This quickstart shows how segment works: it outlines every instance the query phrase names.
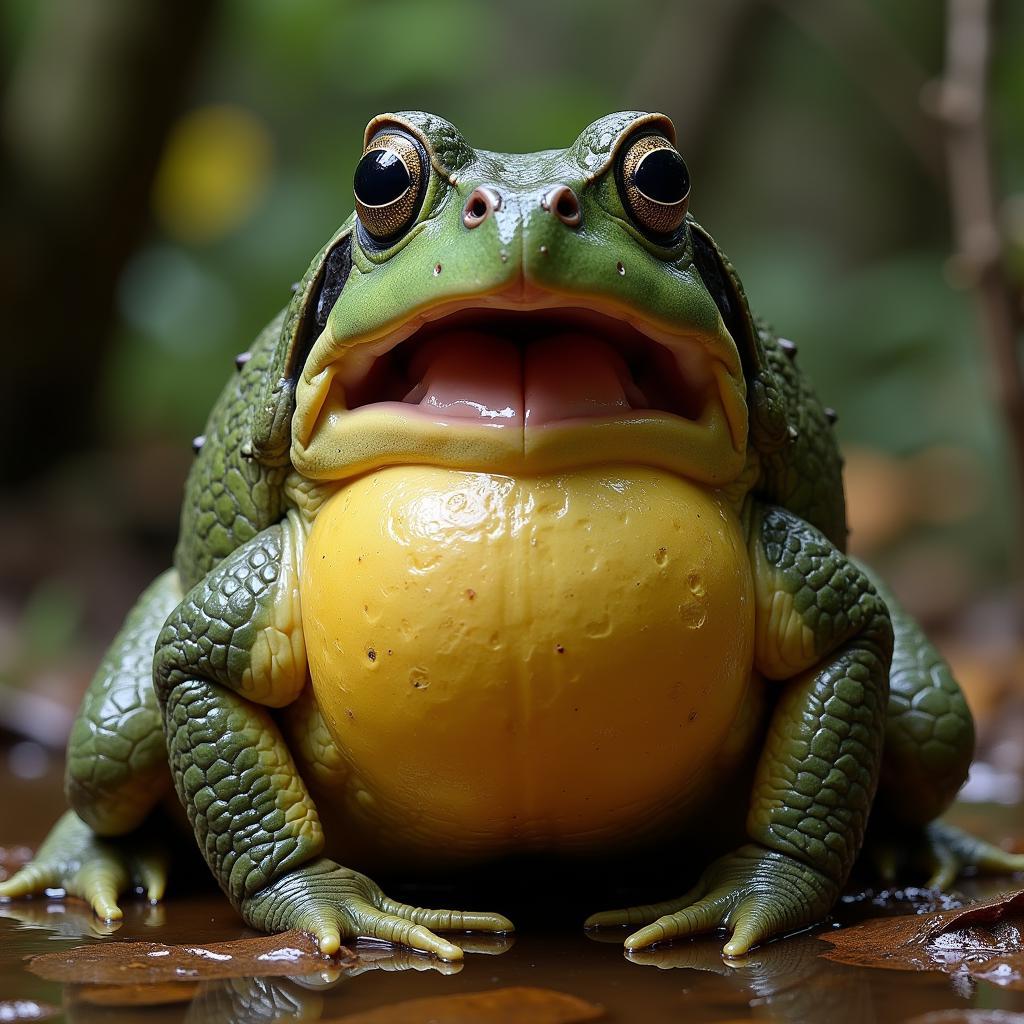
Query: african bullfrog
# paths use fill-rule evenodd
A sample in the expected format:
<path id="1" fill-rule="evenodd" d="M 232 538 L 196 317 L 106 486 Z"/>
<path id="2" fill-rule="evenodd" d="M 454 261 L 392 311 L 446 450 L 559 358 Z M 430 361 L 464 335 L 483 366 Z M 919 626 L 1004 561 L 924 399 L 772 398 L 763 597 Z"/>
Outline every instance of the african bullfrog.
<path id="1" fill-rule="evenodd" d="M 516 854 L 581 858 L 614 853 L 643 871 L 642 850 L 698 845 L 711 819 L 730 821 L 740 840 L 656 904 L 594 914 L 587 925 L 631 925 L 627 948 L 723 927 L 728 955 L 821 920 L 837 900 L 867 832 L 899 833 L 947 884 L 962 866 L 1024 869 L 1024 861 L 934 822 L 962 784 L 974 747 L 972 718 L 945 662 L 883 588 L 846 555 L 842 469 L 831 421 L 795 362 L 795 347 L 753 318 L 733 267 L 688 209 L 691 179 L 666 116 L 624 111 L 597 120 L 566 150 L 520 155 L 477 151 L 444 119 L 412 111 L 371 120 L 354 177 L 355 212 L 317 254 L 286 308 L 242 355 L 212 414 L 188 479 L 174 566 L 143 593 L 95 676 L 71 733 L 67 762 L 68 811 L 28 867 L 0 888 L 10 898 L 61 886 L 110 919 L 133 882 L 157 900 L 165 889 L 164 859 L 145 843 L 146 821 L 172 782 L 210 869 L 246 922 L 261 929 L 307 928 L 328 954 L 347 936 L 375 936 L 456 960 L 463 952 L 434 931 L 509 931 L 502 914 L 413 908 L 390 899 L 363 871 L 457 870 Z"/>

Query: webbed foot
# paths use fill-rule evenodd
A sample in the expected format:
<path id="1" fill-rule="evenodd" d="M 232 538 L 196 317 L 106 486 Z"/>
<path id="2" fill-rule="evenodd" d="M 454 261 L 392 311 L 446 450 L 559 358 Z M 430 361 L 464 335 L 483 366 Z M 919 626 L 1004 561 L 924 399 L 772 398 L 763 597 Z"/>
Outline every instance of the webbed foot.
<path id="1" fill-rule="evenodd" d="M 463 959 L 463 949 L 434 933 L 431 929 L 476 931 L 492 933 L 512 932 L 515 926 L 501 914 L 417 908 L 392 900 L 369 878 L 326 859 L 320 859 L 292 871 L 269 886 L 242 901 L 242 914 L 249 923 L 264 930 L 275 931 L 297 928 L 312 933 L 322 953 L 330 955 L 337 951 L 343 938 L 367 937 L 380 939 L 434 955 L 443 960 L 456 961 Z"/>
<path id="2" fill-rule="evenodd" d="M 585 923 L 585 928 L 643 925 L 625 939 L 626 950 L 634 951 L 665 941 L 721 928 L 729 929 L 731 937 L 722 950 L 726 956 L 740 956 L 762 941 L 813 925 L 829 912 L 838 893 L 838 887 L 822 873 L 786 855 L 750 843 L 712 863 L 695 887 L 678 899 L 594 914 Z"/>
<path id="3" fill-rule="evenodd" d="M 902 871 L 912 867 L 927 872 L 928 878 L 924 888 L 944 890 L 949 888 L 962 873 L 972 870 L 985 874 L 1011 874 L 1024 871 L 1024 854 L 1013 854 L 942 821 L 932 821 L 909 837 L 903 834 L 893 837 L 870 837 L 865 847 L 869 861 L 886 884 L 895 884 Z"/>
<path id="4" fill-rule="evenodd" d="M 43 894 L 46 890 L 58 888 L 89 903 L 97 915 L 107 921 L 120 920 L 123 915 L 118 900 L 121 894 L 140 886 L 151 903 L 162 899 L 166 886 L 168 861 L 157 845 L 144 842 L 137 833 L 121 838 L 103 838 L 98 836 L 71 810 L 61 817 L 39 849 L 35 858 L 9 879 L 0 883 L 0 897 L 12 899 Z"/>

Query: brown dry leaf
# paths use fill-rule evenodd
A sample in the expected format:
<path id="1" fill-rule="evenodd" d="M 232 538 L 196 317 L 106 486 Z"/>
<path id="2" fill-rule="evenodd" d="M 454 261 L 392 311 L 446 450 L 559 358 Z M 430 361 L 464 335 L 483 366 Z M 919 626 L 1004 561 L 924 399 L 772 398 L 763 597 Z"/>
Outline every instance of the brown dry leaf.
<path id="1" fill-rule="evenodd" d="M 144 942 L 103 942 L 31 957 L 28 961 L 28 970 L 50 981 L 115 985 L 176 981 L 195 981 L 234 977 L 293 976 L 314 973 L 328 965 L 347 966 L 355 964 L 355 956 L 344 946 L 336 957 L 326 958 L 320 954 L 311 936 L 298 930 L 284 933 L 202 945 L 172 945 Z"/>
<path id="2" fill-rule="evenodd" d="M 952 974 L 962 972 L 1004 987 L 1024 990 L 1024 889 L 960 909 L 913 916 L 873 919 L 852 927 L 822 935 L 834 948 L 822 955 L 832 960 L 852 965 L 902 970 L 940 971 Z"/>
<path id="3" fill-rule="evenodd" d="M 497 989 L 489 991 L 413 999 L 334 1019 L 323 1024 L 422 1024 L 426 1021 L 436 1024 L 569 1024 L 573 1022 L 594 1020 L 604 1015 L 604 1008 L 568 994 L 548 989 L 522 986 Z"/>
<path id="4" fill-rule="evenodd" d="M 119 984 L 89 985 L 75 991 L 75 998 L 78 1002 L 107 1007 L 142 1006 L 160 1006 L 191 1002 L 199 990 L 199 983 L 167 981 L 135 984 Z"/>

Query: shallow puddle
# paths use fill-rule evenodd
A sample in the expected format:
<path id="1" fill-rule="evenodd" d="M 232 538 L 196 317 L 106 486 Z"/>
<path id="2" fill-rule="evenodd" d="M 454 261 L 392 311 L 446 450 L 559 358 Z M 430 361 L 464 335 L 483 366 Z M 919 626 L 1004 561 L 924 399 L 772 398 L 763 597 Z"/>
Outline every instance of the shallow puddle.
<path id="1" fill-rule="evenodd" d="M 87 984 L 44 978 L 26 968 L 25 957 L 103 942 L 146 942 L 160 945 L 124 947 L 126 961 L 136 961 L 140 948 L 159 949 L 178 944 L 204 947 L 249 935 L 220 896 L 212 893 L 199 897 L 170 899 L 162 909 L 130 903 L 123 925 L 107 937 L 81 905 L 51 901 L 2 906 L 0 924 L 0 1020 L 133 1021 L 189 1022 L 302 1020 L 435 1021 L 601 1020 L 616 1021 L 737 1020 L 859 1022 L 895 1022 L 941 1010 L 974 1007 L 1024 1012 L 1024 995 L 964 975 L 920 974 L 848 966 L 822 958 L 826 945 L 808 934 L 767 945 L 740 961 L 722 961 L 719 939 L 684 943 L 625 958 L 617 935 L 600 942 L 577 931 L 524 931 L 503 951 L 503 943 L 478 941 L 461 968 L 368 943 L 355 943 L 357 963 L 317 963 L 310 974 L 287 976 L 256 972 L 238 977 L 181 976 L 142 983 L 127 977 L 119 985 L 101 971 Z M 521 986 L 535 991 L 528 997 L 497 991 Z M 580 1002 L 604 1009 L 600 1019 L 580 1009 Z M 465 1000 L 470 993 L 491 993 L 489 1001 Z M 528 1014 L 513 1012 L 529 997 Z"/>
<path id="2" fill-rule="evenodd" d="M 1024 994 L 960 973 L 952 975 L 873 969 L 834 962 L 820 955 L 830 947 L 808 933 L 764 946 L 742 960 L 723 961 L 720 938 L 686 942 L 625 957 L 621 932 L 588 937 L 577 925 L 575 913 L 556 925 L 540 926 L 537 913 L 520 915 L 522 931 L 512 939 L 472 937 L 464 965 L 450 965 L 373 943 L 354 943 L 356 962 L 309 960 L 310 972 L 296 974 L 292 954 L 275 959 L 275 951 L 299 948 L 293 936 L 247 947 L 260 967 L 248 968 L 232 947 L 214 945 L 253 937 L 215 888 L 182 896 L 180 883 L 159 908 L 130 900 L 119 928 L 101 924 L 77 901 L 39 900 L 0 904 L 0 1021 L 157 1022 L 161 1024 L 301 1020 L 377 1024 L 492 1022 L 602 1020 L 610 1022 L 745 1021 L 882 1024 L 971 1008 L 1002 1012 L 982 1018 L 1024 1024 Z M 113 967 L 96 943 L 152 943 L 123 948 L 126 963 L 144 962 L 139 957 L 180 945 L 193 949 L 191 974 L 156 974 L 145 982 Z M 845 923 L 887 913 L 943 908 L 927 895 L 897 902 L 860 892 L 838 909 Z M 76 960 L 68 951 L 91 945 L 87 962 L 109 965 L 91 974 L 30 970 L 26 959 L 48 953 L 47 965 Z M 958 812 L 958 819 L 993 837 L 1006 828 L 995 812 L 975 805 Z M 44 827 L 0 813 L 7 843 L 38 842 Z M 977 900 L 1012 886 L 1005 879 L 963 883 L 960 892 Z M 223 966 L 233 956 L 240 968 L 216 972 L 195 969 L 197 960 Z M 49 820 L 51 808 L 43 800 L 35 810 Z M 971 1020 L 960 1015 L 935 1017 L 938 1021 Z M 422 903 L 433 901 L 437 894 L 424 891 Z"/>

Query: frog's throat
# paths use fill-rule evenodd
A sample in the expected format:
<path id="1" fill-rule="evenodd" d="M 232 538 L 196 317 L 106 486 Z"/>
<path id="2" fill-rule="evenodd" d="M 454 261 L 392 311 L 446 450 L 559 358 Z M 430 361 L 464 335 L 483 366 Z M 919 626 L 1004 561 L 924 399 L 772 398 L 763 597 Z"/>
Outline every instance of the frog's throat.
<path id="1" fill-rule="evenodd" d="M 714 487 L 734 481 L 744 467 L 748 426 L 745 384 L 738 351 L 722 322 L 714 332 L 680 331 L 627 307 L 535 290 L 526 295 L 497 290 L 427 307 L 365 335 L 337 340 L 324 330 L 297 382 L 292 448 L 293 466 L 309 479 L 338 480 L 392 464 L 429 464 L 496 473 L 544 473 L 615 461 L 653 466 Z"/>

